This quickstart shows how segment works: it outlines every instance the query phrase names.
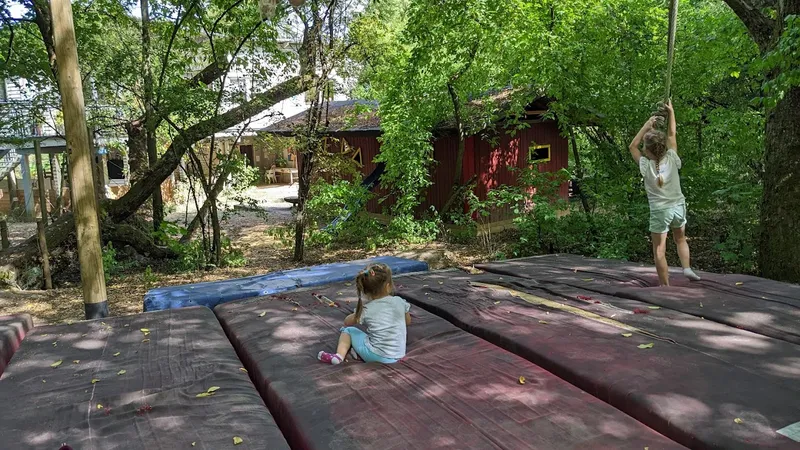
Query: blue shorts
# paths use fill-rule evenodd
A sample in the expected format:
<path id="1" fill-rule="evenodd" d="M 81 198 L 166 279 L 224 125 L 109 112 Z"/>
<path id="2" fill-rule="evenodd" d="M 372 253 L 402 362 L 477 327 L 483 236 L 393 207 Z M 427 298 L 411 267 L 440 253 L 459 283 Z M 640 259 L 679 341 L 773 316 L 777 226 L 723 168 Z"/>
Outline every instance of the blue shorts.
<path id="1" fill-rule="evenodd" d="M 365 362 L 377 362 L 387 364 L 395 363 L 399 360 L 396 359 L 386 358 L 376 354 L 370 350 L 367 344 L 368 342 L 368 337 L 366 333 L 357 327 L 345 327 L 340 329 L 341 332 L 349 334 L 351 338 L 351 346 L 356 352 L 361 359 Z"/>

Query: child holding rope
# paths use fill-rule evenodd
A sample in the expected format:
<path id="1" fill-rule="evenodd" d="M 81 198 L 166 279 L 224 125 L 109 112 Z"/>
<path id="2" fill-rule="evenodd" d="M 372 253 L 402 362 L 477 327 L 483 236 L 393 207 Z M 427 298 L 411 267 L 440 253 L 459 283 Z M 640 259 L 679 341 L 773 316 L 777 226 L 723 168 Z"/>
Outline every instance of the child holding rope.
<path id="1" fill-rule="evenodd" d="M 351 347 L 364 362 L 394 363 L 405 356 L 406 348 L 406 328 L 411 322 L 409 303 L 397 296 L 392 295 L 394 291 L 391 269 L 386 264 L 372 264 L 358 274 L 355 281 L 358 295 L 358 302 L 355 312 L 346 317 L 339 339 L 336 353 L 319 352 L 318 360 L 335 365 L 343 362 Z M 357 324 L 365 325 L 367 329 L 366 333 L 355 326 Z M 366 297 L 366 302 L 362 299 L 362 295 Z"/>
<path id="2" fill-rule="evenodd" d="M 652 116 L 643 126 L 630 144 L 629 149 L 634 160 L 638 163 L 640 172 L 643 176 L 650 207 L 650 227 L 655 264 L 661 286 L 669 286 L 669 274 L 665 253 L 668 230 L 672 229 L 674 238 L 684 274 L 689 280 L 699 281 L 700 277 L 695 274 L 690 265 L 690 251 L 685 233 L 686 217 L 686 208 L 685 199 L 681 189 L 679 173 L 682 163 L 677 151 L 675 114 L 670 100 L 664 105 L 668 114 L 667 134 L 655 128 L 662 117 Z M 643 155 L 638 148 L 644 142 Z"/>

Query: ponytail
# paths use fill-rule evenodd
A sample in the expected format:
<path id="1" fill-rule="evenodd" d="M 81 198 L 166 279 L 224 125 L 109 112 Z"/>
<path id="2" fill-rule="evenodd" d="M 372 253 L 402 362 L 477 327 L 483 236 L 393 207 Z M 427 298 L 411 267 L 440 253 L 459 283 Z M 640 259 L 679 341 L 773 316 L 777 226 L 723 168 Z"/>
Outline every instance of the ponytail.
<path id="1" fill-rule="evenodd" d="M 664 181 L 663 177 L 660 172 L 660 161 L 656 160 L 656 167 L 657 183 L 659 187 L 663 187 L 664 183 Z"/>
<path id="2" fill-rule="evenodd" d="M 355 311 L 355 317 L 356 323 L 360 323 L 361 318 L 363 311 L 363 302 L 362 298 L 363 288 L 363 277 L 364 273 L 359 273 L 356 279 L 356 287 L 357 291 L 358 299 L 357 305 Z"/>

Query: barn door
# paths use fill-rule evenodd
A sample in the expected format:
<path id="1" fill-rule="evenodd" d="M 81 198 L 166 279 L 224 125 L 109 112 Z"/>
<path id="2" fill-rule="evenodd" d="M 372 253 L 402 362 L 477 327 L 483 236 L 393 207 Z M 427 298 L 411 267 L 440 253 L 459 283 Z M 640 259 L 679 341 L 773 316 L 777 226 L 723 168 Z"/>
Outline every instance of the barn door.
<path id="1" fill-rule="evenodd" d="M 253 145 L 240 145 L 239 148 L 240 153 L 245 156 L 249 167 L 255 167 Z"/>

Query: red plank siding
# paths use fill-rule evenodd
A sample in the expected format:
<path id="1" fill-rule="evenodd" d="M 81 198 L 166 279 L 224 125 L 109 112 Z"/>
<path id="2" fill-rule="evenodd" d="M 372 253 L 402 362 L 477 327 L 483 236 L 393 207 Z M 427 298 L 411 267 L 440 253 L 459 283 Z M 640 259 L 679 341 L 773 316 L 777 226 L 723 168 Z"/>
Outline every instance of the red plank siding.
<path id="1" fill-rule="evenodd" d="M 528 165 L 528 149 L 532 144 L 540 145 L 549 144 L 551 148 L 551 158 L 549 162 L 540 164 L 541 170 L 554 171 L 568 167 L 568 140 L 561 136 L 556 123 L 551 121 L 540 123 L 533 123 L 530 127 L 510 135 L 502 131 L 494 139 L 478 136 L 470 136 L 465 143 L 464 166 L 462 172 L 463 180 L 469 180 L 474 174 L 476 178 L 475 194 L 484 201 L 488 191 L 503 185 L 515 185 L 518 171 Z M 438 210 L 442 209 L 451 194 L 455 175 L 455 163 L 458 147 L 458 139 L 453 134 L 437 138 L 433 145 L 435 163 L 431 169 L 431 175 L 434 183 L 426 192 L 417 213 L 424 214 L 433 206 Z M 350 134 L 343 137 L 351 147 L 361 148 L 363 162 L 362 173 L 366 178 L 377 166 L 373 161 L 381 147 L 376 135 Z M 367 203 L 367 211 L 375 213 L 387 213 L 395 199 L 382 189 L 376 189 L 374 198 Z M 513 218 L 509 208 L 494 210 L 490 219 L 496 221 Z M 566 199 L 568 195 L 568 186 L 565 182 L 560 189 L 561 196 Z M 329 143 L 329 149 L 339 150 L 341 143 Z"/>

